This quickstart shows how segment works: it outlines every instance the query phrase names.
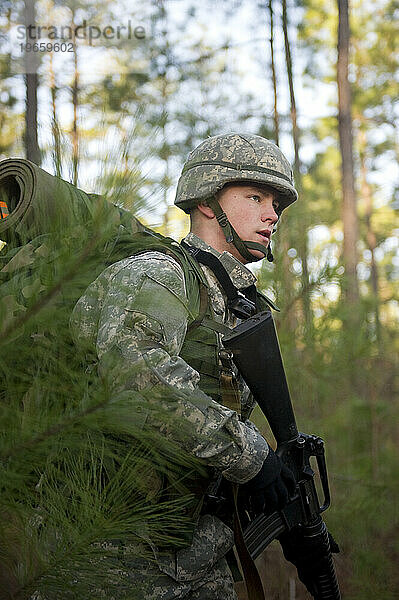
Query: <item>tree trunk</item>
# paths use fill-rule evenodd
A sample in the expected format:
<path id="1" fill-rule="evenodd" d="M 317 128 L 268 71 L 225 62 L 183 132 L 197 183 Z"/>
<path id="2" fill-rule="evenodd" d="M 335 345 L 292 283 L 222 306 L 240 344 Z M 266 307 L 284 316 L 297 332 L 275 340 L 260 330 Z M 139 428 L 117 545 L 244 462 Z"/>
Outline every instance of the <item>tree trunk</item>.
<path id="1" fill-rule="evenodd" d="M 370 273 L 371 292 L 373 299 L 372 305 L 374 309 L 375 332 L 377 344 L 379 348 L 379 355 L 382 351 L 381 344 L 381 326 L 379 308 L 380 299 L 379 298 L 379 279 L 378 268 L 375 256 L 375 251 L 377 244 L 376 236 L 371 223 L 371 219 L 373 211 L 373 202 L 372 191 L 367 179 L 366 155 L 367 149 L 367 142 L 365 132 L 361 132 L 360 139 L 360 158 L 361 180 L 361 195 L 365 205 L 366 239 L 367 245 L 371 255 L 370 265 L 371 275 Z"/>
<path id="2" fill-rule="evenodd" d="M 276 144 L 279 145 L 279 117 L 277 99 L 277 82 L 275 66 L 274 55 L 274 29 L 273 6 L 273 1 L 269 0 L 269 4 L 270 28 L 270 43 L 271 61 L 272 79 L 273 83 L 274 105 L 273 115 L 274 125 L 274 139 Z"/>
<path id="3" fill-rule="evenodd" d="M 283 26 L 285 49 L 285 55 L 290 97 L 290 114 L 292 126 L 292 134 L 294 146 L 294 173 L 295 183 L 299 196 L 302 196 L 300 152 L 300 131 L 297 122 L 297 112 L 293 78 L 292 58 L 288 33 L 288 26 L 287 5 L 286 0 L 283 0 L 282 4 Z M 312 327 L 312 314 L 310 300 L 309 285 L 308 256 L 307 232 L 308 228 L 307 223 L 307 211 L 303 207 L 300 226 L 296 227 L 298 252 L 302 265 L 301 284 L 302 282 L 302 306 L 306 332 L 309 338 Z M 303 196 L 300 201 L 304 202 Z"/>
<path id="4" fill-rule="evenodd" d="M 25 55 L 25 65 L 26 69 L 25 76 L 26 95 L 25 126 L 25 133 L 24 137 L 26 158 L 39 166 L 41 162 L 41 156 L 38 141 L 38 121 L 37 114 L 38 110 L 37 91 L 39 83 L 37 70 L 39 65 L 38 53 L 28 52 Z M 25 23 L 26 27 L 35 26 L 35 0 L 25 0 Z M 27 42 L 32 41 L 27 38 Z"/>
<path id="5" fill-rule="evenodd" d="M 365 209 L 366 237 L 366 242 L 371 255 L 370 267 L 371 273 L 370 277 L 372 301 L 372 305 L 374 313 L 374 319 L 376 342 L 378 351 L 376 356 L 372 359 L 374 364 L 372 368 L 378 375 L 371 378 L 367 383 L 367 387 L 362 394 L 368 399 L 370 410 L 370 445 L 371 473 L 373 480 L 377 480 L 379 469 L 379 460 L 380 456 L 379 451 L 380 446 L 378 420 L 378 399 L 384 392 L 381 386 L 381 379 L 380 375 L 383 371 L 383 349 L 381 337 L 381 327 L 379 305 L 380 305 L 379 292 L 379 279 L 378 268 L 375 256 L 375 251 L 377 244 L 376 236 L 371 223 L 371 218 L 373 211 L 373 199 L 371 187 L 367 180 L 367 168 L 366 164 L 367 154 L 367 140 L 365 131 L 361 131 L 359 136 L 360 144 L 360 160 L 361 194 Z"/>
<path id="6" fill-rule="evenodd" d="M 57 90 L 53 62 L 53 53 L 50 53 L 50 88 L 52 112 L 52 123 L 53 145 L 53 161 L 55 173 L 58 177 L 62 176 L 61 147 L 61 142 L 60 129 L 58 121 L 56 99 L 57 101 Z"/>
<path id="7" fill-rule="evenodd" d="M 168 203 L 168 192 L 170 188 L 170 149 L 167 128 L 169 121 L 168 111 L 169 89 L 169 69 L 173 64 L 169 39 L 167 32 L 169 31 L 168 14 L 165 4 L 163 4 L 159 6 L 159 21 L 164 42 L 161 48 L 161 54 L 164 58 L 165 62 L 158 66 L 158 75 L 160 79 L 160 85 L 161 99 L 160 106 L 161 110 L 160 115 L 160 125 L 162 144 L 161 158 L 164 162 L 164 173 L 161 181 L 163 192 L 163 202 L 165 209 L 163 217 L 163 223 L 164 231 L 166 236 L 171 235 L 170 215 Z"/>
<path id="8" fill-rule="evenodd" d="M 73 122 L 72 127 L 72 181 L 74 185 L 77 185 L 78 179 L 79 149 L 78 113 L 79 91 L 79 74 L 78 63 L 77 44 L 74 38 L 73 42 L 74 53 L 73 51 L 74 67 L 74 73 L 72 85 Z M 75 31 L 75 15 L 73 11 L 72 18 L 72 30 Z"/>
<path id="9" fill-rule="evenodd" d="M 291 264 L 288 251 L 291 246 L 291 229 L 289 223 L 289 213 L 284 215 L 284 222 L 283 226 L 278 228 L 276 233 L 273 237 L 273 253 L 275 257 L 275 267 L 273 272 L 274 286 L 277 302 L 284 308 L 291 307 L 286 313 L 283 321 L 284 325 L 288 332 L 294 333 L 297 321 L 294 309 L 294 305 L 293 298 L 295 293 L 294 286 L 293 275 L 290 268 Z M 270 52 L 271 60 L 270 62 L 273 85 L 274 109 L 273 108 L 274 140 L 277 145 L 279 144 L 280 130 L 280 122 L 278 108 L 278 97 L 277 78 L 275 65 L 274 42 L 274 23 L 273 0 L 269 0 L 268 6 L 270 31 L 269 30 Z"/>
<path id="10" fill-rule="evenodd" d="M 338 95 L 338 115 L 339 139 L 342 162 L 341 168 L 342 178 L 343 208 L 342 212 L 344 236 L 343 257 L 345 269 L 344 290 L 347 301 L 351 307 L 358 302 L 359 296 L 357 273 L 357 256 L 358 224 L 354 176 L 353 143 L 351 108 L 351 91 L 348 76 L 350 31 L 349 26 L 349 15 L 348 0 L 338 0 L 339 21 L 338 26 L 338 50 L 337 73 Z"/>

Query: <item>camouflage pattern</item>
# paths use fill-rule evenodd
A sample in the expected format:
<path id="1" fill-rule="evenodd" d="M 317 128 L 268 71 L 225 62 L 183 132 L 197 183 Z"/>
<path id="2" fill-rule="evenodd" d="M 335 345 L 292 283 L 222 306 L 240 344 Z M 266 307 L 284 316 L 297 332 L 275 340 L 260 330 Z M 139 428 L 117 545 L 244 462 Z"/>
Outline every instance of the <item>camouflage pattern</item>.
<path id="1" fill-rule="evenodd" d="M 137 544 L 131 545 L 118 541 L 94 544 L 98 552 L 95 557 L 90 559 L 91 563 L 101 575 L 95 585 L 87 595 L 87 600 L 97 600 L 102 597 L 111 600 L 157 600 L 161 599 L 174 600 L 182 599 L 211 600 L 236 600 L 233 578 L 224 556 L 233 545 L 233 532 L 217 518 L 210 515 L 202 515 L 195 531 L 192 545 L 188 548 L 156 555 L 156 560 L 145 559 L 138 556 Z M 28 600 L 52 600 L 38 589 Z M 71 595 L 65 597 L 76 598 L 71 584 Z M 104 555 L 100 555 L 103 549 Z"/>
<path id="2" fill-rule="evenodd" d="M 188 213 L 199 201 L 208 199 L 213 196 L 227 183 L 242 181 L 248 181 L 266 184 L 277 191 L 280 205 L 279 213 L 297 199 L 297 193 L 294 187 L 292 170 L 289 163 L 279 148 L 272 142 L 258 135 L 231 133 L 211 137 L 203 142 L 189 154 L 178 183 L 175 204 Z"/>
<path id="3" fill-rule="evenodd" d="M 184 240 L 190 245 L 211 253 L 218 258 L 225 268 L 229 275 L 232 282 L 237 289 L 242 290 L 256 283 L 256 278 L 253 273 L 227 251 L 220 253 L 194 234 L 190 232 Z M 212 270 L 208 267 L 200 264 L 208 283 L 209 295 L 215 320 L 222 323 L 231 328 L 235 327 L 239 322 L 232 312 L 226 310 L 226 296 L 215 276 Z M 241 409 L 241 414 L 244 418 L 250 414 L 254 406 L 253 398 L 242 377 L 238 377 L 238 371 L 233 363 L 232 368 L 237 378 L 240 393 Z M 218 334 L 219 347 L 222 347 L 221 339 L 222 335 Z M 255 427 L 251 422 L 250 427 Z"/>
<path id="4" fill-rule="evenodd" d="M 250 425 L 241 422 L 237 414 L 206 396 L 198 387 L 199 374 L 179 356 L 190 317 L 184 278 L 182 268 L 171 256 L 158 252 L 147 252 L 121 261 L 106 269 L 89 287 L 74 309 L 71 324 L 76 343 L 91 347 L 98 356 L 100 373 L 107 381 L 113 395 L 126 394 L 129 390 L 140 391 L 150 387 L 155 395 L 161 396 L 165 386 L 173 390 L 176 397 L 176 413 L 190 425 L 190 437 L 186 442 L 186 449 L 222 472 L 227 479 L 243 484 L 258 472 L 268 451 L 266 442 Z M 227 253 L 223 253 L 221 259 L 239 287 L 246 287 L 253 278 L 252 272 Z M 224 298 L 213 279 L 211 299 L 220 314 Z M 227 323 L 223 313 L 215 317 Z M 194 236 L 186 238 L 192 244 Z"/>
<path id="5" fill-rule="evenodd" d="M 191 429 L 184 447 L 195 456 L 205 459 L 207 464 L 217 468 L 229 481 L 245 483 L 258 472 L 268 452 L 267 443 L 252 423 L 240 421 L 237 413 L 214 401 L 198 388 L 199 374 L 178 355 L 185 338 L 188 322 L 196 317 L 189 312 L 183 269 L 173 257 L 157 251 L 148 251 L 120 261 L 107 268 L 89 287 L 74 309 L 71 321 L 72 331 L 77 344 L 82 344 L 97 355 L 100 374 L 107 382 L 114 397 L 151 388 L 151 392 L 159 398 L 166 386 L 173 391 L 176 412 Z M 129 569 L 136 583 L 141 577 L 145 598 L 222 598 L 228 600 L 235 598 L 231 574 L 223 558 L 233 544 L 232 531 L 215 516 L 203 515 L 196 527 L 193 542 L 189 548 L 160 555 L 156 553 L 156 562 L 132 560 Z M 226 252 L 221 254 L 190 232 L 186 239 L 187 243 L 211 252 L 220 259 L 236 286 L 242 289 L 254 283 L 256 278 L 243 264 Z M 215 320 L 233 327 L 236 319 L 226 310 L 226 298 L 212 272 L 206 267 L 201 265 L 209 284 L 210 298 Z M 243 389 L 242 402 L 248 402 L 248 389 Z"/>
<path id="6" fill-rule="evenodd" d="M 194 234 L 190 232 L 186 237 L 184 241 L 190 245 L 211 253 L 219 259 L 227 271 L 234 286 L 238 289 L 243 289 L 256 283 L 256 278 L 253 273 L 227 251 L 220 253 Z M 211 290 L 216 289 L 222 299 L 223 313 L 226 313 L 224 322 L 233 317 L 226 309 L 226 300 L 223 292 L 213 273 L 208 267 L 201 265 L 206 275 Z M 211 307 L 215 310 L 215 306 Z"/>

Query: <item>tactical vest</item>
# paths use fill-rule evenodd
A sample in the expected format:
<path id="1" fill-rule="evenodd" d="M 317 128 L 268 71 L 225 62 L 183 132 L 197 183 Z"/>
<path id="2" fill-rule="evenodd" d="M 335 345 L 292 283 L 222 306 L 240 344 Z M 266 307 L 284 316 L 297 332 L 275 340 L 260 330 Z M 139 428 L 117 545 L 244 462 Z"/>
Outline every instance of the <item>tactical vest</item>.
<path id="1" fill-rule="evenodd" d="M 220 346 L 218 335 L 221 325 L 215 319 L 209 297 L 209 285 L 201 266 L 190 253 L 174 240 L 160 235 L 150 230 L 144 230 L 132 236 L 122 233 L 113 246 L 106 262 L 110 264 L 128 256 L 136 256 L 148 252 L 160 252 L 168 255 L 175 259 L 183 270 L 187 293 L 187 307 L 190 316 L 186 336 L 180 354 L 184 361 L 200 374 L 199 388 L 217 402 L 241 413 L 240 398 L 237 392 L 235 401 L 228 402 L 235 394 L 225 394 L 226 370 L 233 371 L 233 364 L 231 360 L 229 365 L 223 364 L 220 358 Z M 184 533 L 176 532 L 176 536 L 188 547 L 191 543 L 195 524 L 203 508 L 204 499 L 214 473 L 213 469 L 209 469 L 207 475 L 200 476 L 196 473 L 194 479 L 185 482 L 192 494 L 192 501 L 186 508 L 186 513 L 192 519 L 193 529 Z M 257 299 L 258 312 L 264 310 L 271 305 L 270 301 L 258 292 Z M 166 499 L 175 498 L 175 483 L 168 479 L 165 483 Z"/>
<path id="2" fill-rule="evenodd" d="M 221 325 L 215 319 L 212 307 L 209 298 L 209 286 L 203 270 L 193 256 L 174 240 L 146 232 L 141 234 L 141 250 L 135 254 L 139 254 L 150 251 L 157 251 L 172 256 L 180 265 L 184 273 L 187 293 L 188 307 L 191 316 L 186 335 L 180 354 L 184 361 L 200 374 L 199 388 L 219 403 L 227 406 L 240 412 L 240 407 L 233 401 L 226 400 L 229 394 L 225 394 L 223 377 L 227 371 L 233 369 L 233 364 L 226 364 L 226 356 L 221 360 L 218 335 Z M 271 302 L 258 291 L 257 296 L 257 308 L 259 312 L 270 307 Z"/>

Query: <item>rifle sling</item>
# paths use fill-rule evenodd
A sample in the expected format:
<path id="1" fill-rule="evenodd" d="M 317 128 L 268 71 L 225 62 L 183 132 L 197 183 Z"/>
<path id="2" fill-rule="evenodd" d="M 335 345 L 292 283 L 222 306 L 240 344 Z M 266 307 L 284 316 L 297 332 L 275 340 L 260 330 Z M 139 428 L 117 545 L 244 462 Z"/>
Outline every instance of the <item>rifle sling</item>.
<path id="1" fill-rule="evenodd" d="M 238 484 L 232 484 L 232 489 L 234 504 L 233 526 L 235 543 L 236 548 L 243 574 L 243 576 L 247 590 L 248 600 L 265 600 L 265 596 L 261 579 L 253 559 L 246 546 L 239 516 L 237 503 L 238 493 Z"/>

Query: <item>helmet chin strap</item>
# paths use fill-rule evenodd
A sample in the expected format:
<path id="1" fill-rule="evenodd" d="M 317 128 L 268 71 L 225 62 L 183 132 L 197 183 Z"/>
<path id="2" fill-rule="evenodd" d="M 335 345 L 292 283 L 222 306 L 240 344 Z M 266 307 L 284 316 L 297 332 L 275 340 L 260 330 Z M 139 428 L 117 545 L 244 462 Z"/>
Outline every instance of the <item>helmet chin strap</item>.
<path id="1" fill-rule="evenodd" d="M 214 196 L 206 201 L 212 209 L 228 243 L 232 243 L 244 259 L 250 262 L 254 262 L 260 260 L 248 250 L 255 250 L 261 252 L 265 258 L 266 257 L 269 262 L 273 262 L 273 257 L 270 246 L 270 241 L 267 248 L 260 243 L 248 241 L 244 241 L 240 238 L 228 219 L 226 214 L 222 209 L 218 201 Z"/>

